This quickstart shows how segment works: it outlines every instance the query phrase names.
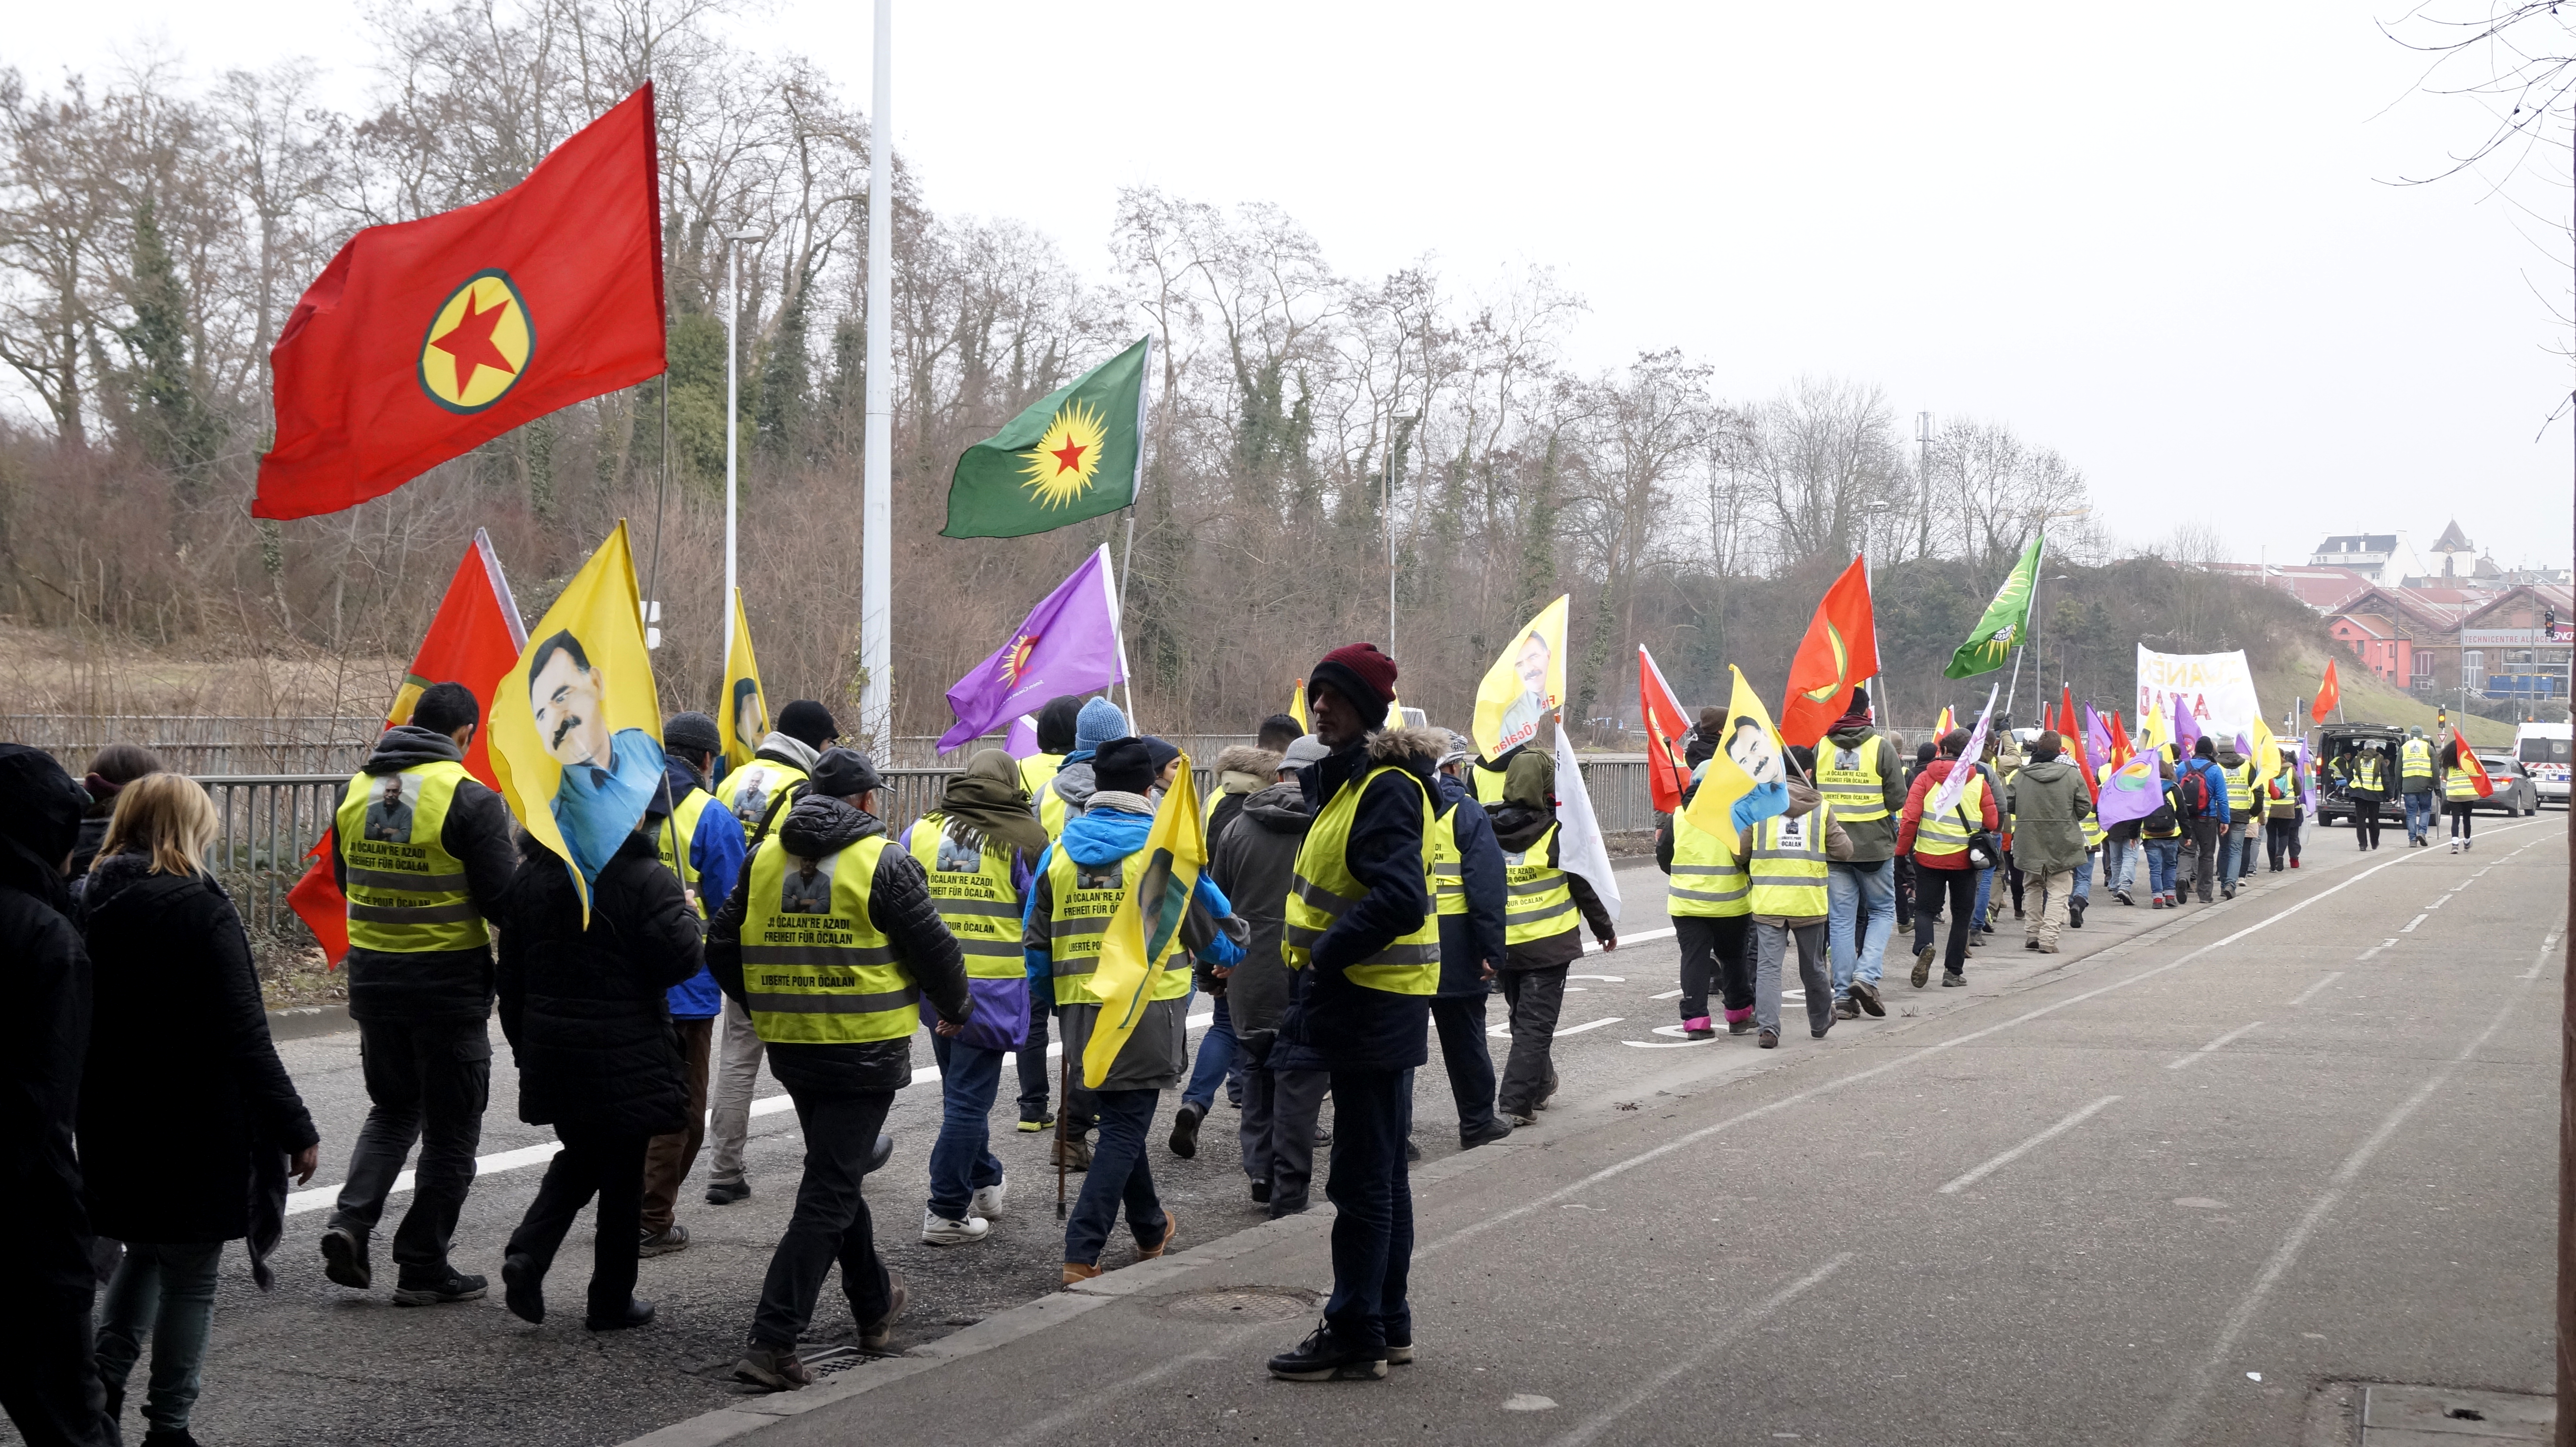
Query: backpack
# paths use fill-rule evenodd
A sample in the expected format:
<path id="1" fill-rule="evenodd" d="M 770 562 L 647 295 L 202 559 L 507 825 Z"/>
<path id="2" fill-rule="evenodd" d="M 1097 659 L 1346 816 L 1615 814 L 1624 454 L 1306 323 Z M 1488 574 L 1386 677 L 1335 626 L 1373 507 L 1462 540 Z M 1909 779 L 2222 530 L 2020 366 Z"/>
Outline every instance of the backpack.
<path id="1" fill-rule="evenodd" d="M 2183 819 L 2196 819 L 2205 817 L 2211 812 L 2211 792 L 2204 760 L 2195 760 L 2192 765 L 2185 768 L 2176 783 L 2177 812 Z"/>

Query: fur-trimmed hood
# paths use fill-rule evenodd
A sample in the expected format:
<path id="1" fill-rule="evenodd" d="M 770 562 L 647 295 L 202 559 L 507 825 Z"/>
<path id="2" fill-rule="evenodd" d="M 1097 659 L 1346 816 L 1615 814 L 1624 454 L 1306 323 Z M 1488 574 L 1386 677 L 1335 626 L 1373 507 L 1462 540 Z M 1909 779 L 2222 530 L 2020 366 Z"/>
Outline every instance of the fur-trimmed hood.
<path id="1" fill-rule="evenodd" d="M 1281 765 L 1281 754 L 1246 744 L 1227 747 L 1219 754 L 1214 765 L 1220 792 L 1247 795 L 1272 787 Z"/>
<path id="2" fill-rule="evenodd" d="M 1371 764 L 1403 765 L 1418 759 L 1425 774 L 1437 768 L 1437 761 L 1449 751 L 1451 746 L 1449 735 L 1443 730 L 1410 726 L 1380 730 L 1367 738 L 1367 753 Z"/>

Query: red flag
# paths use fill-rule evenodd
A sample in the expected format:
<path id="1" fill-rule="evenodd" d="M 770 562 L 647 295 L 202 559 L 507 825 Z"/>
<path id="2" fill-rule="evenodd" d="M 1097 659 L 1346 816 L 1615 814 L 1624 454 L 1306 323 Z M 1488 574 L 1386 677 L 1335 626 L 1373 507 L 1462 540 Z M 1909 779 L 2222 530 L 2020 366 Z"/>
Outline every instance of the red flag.
<path id="1" fill-rule="evenodd" d="M 478 529 L 419 647 L 388 714 L 387 728 L 409 721 L 419 694 L 434 682 L 460 682 L 473 693 L 487 723 L 497 684 L 512 669 L 525 645 L 525 628 L 487 535 Z M 335 842 L 328 828 L 309 856 L 313 862 L 288 895 L 289 904 L 312 931 L 334 966 L 347 954 L 346 901 L 332 872 Z M 478 727 L 463 761 L 468 773 L 488 786 L 498 789 L 486 742 L 487 729 Z"/>
<path id="2" fill-rule="evenodd" d="M 2112 738 L 2113 764 L 2123 766 L 2135 755 L 2135 749 L 2126 732 L 2118 711 L 2114 710 L 2108 716 L 2108 725 Z"/>
<path id="3" fill-rule="evenodd" d="M 253 514 L 281 520 L 339 511 L 392 490 L 438 464 L 549 412 L 664 372 L 665 352 L 658 167 L 652 88 L 649 83 L 549 154 L 521 184 L 483 202 L 412 222 L 366 228 L 345 245 L 292 311 L 272 352 L 276 444 L 261 461 Z"/>
<path id="4" fill-rule="evenodd" d="M 2073 756 L 2090 798 L 2098 802 L 2098 787 L 2083 730 L 2071 697 L 2071 686 L 2062 685 L 2059 720 L 2055 727 L 2069 753 Z"/>
<path id="5" fill-rule="evenodd" d="M 2453 735 L 2458 767 L 2469 774 L 2480 798 L 2492 797 L 2494 788 L 2493 782 L 2482 761 L 2476 756 L 2473 745 L 2455 729 Z"/>
<path id="6" fill-rule="evenodd" d="M 1813 747 L 1848 709 L 1852 688 L 1878 674 L 1875 630 L 1865 559 L 1857 557 L 1824 596 L 1789 669 L 1784 706 L 1776 728 L 1789 745 Z"/>
<path id="7" fill-rule="evenodd" d="M 2330 657 L 2327 662 L 2319 692 L 2311 708 L 2312 721 L 2322 724 L 2339 705 L 2339 682 L 2335 660 Z"/>
<path id="8" fill-rule="evenodd" d="M 1647 740 L 1650 794 L 1654 810 L 1668 814 L 1678 811 L 1683 790 L 1687 787 L 1690 770 L 1685 761 L 1684 736 L 1691 731 L 1686 714 L 1646 648 L 1639 645 L 1639 696 Z"/>

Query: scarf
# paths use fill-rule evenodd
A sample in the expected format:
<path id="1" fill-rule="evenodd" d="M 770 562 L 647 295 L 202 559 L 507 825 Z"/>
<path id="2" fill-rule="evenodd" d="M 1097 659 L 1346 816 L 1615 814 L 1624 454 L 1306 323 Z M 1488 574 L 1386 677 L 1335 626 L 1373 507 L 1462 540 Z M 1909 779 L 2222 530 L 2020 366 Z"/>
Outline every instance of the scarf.
<path id="1" fill-rule="evenodd" d="M 1047 834 L 1033 811 L 1030 796 L 1020 781 L 1017 763 L 1002 749 L 985 748 L 973 755 L 961 772 L 947 779 L 939 811 L 949 818 L 952 836 L 979 846 L 986 837 L 1034 855 L 1048 846 Z"/>

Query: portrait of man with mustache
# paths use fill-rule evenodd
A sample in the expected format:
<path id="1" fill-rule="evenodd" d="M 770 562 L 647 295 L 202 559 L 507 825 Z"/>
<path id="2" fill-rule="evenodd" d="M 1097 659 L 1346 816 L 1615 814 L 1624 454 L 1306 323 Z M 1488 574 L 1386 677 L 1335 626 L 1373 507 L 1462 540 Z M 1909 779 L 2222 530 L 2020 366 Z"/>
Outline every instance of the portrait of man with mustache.
<path id="1" fill-rule="evenodd" d="M 563 769 L 550 809 L 574 862 L 586 877 L 594 877 L 640 820 L 664 773 L 663 751 L 649 732 L 633 727 L 611 730 L 604 714 L 605 679 L 574 634 L 561 630 L 538 644 L 529 673 L 531 706 L 540 740 Z"/>

